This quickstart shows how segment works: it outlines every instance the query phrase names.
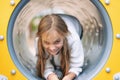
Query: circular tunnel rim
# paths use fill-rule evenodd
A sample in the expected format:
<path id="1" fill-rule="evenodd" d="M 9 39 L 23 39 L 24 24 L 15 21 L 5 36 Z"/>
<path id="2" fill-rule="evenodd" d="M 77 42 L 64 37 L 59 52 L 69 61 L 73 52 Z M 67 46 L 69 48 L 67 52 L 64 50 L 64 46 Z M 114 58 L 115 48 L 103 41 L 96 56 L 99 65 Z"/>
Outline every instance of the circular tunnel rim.
<path id="1" fill-rule="evenodd" d="M 13 44 L 12 34 L 14 25 L 14 23 L 18 15 L 21 10 L 25 5 L 25 4 L 29 2 L 31 0 L 21 0 L 17 7 L 15 9 L 12 15 L 11 16 L 8 26 L 7 34 L 7 38 L 8 48 L 10 55 L 12 58 L 12 59 L 16 66 L 19 70 L 25 77 L 29 79 L 38 80 L 38 78 L 36 78 L 36 77 L 31 74 L 33 73 L 29 73 L 29 71 L 23 67 L 17 58 L 17 56 L 16 56 Z M 104 64 L 105 65 L 106 62 L 110 54 L 110 53 L 112 46 L 112 41 L 113 43 L 112 39 L 112 35 L 111 37 L 113 30 L 112 32 L 112 27 L 110 19 L 107 12 L 103 6 L 100 2 L 101 1 L 95 0 L 91 0 L 91 1 L 95 6 L 96 8 L 97 6 L 98 11 L 101 13 L 102 17 L 106 24 L 106 28 L 108 28 L 107 33 L 108 31 L 107 35 L 107 39 L 108 39 L 106 43 L 106 50 L 104 51 L 105 55 L 103 56 L 105 62 L 103 63 L 101 59 L 101 62 L 98 64 L 103 64 L 101 65 L 96 65 L 100 67 L 98 68 L 97 66 L 97 70 L 95 70 L 94 74 L 89 76 L 88 75 L 88 79 L 92 79 L 102 68 Z M 111 29 L 109 28 L 110 26 L 111 28 Z M 105 56 L 105 59 L 104 57 Z"/>

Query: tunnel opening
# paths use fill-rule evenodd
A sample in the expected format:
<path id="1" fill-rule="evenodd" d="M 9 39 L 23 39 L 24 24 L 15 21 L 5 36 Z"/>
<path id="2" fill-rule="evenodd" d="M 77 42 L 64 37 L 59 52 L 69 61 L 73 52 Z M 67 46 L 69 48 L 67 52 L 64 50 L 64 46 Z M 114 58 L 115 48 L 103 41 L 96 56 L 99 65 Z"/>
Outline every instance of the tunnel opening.
<path id="1" fill-rule="evenodd" d="M 36 1 L 30 0 L 31 1 L 23 0 L 22 0 L 16 8 L 13 13 L 10 19 L 8 27 L 8 31 L 7 35 L 8 39 L 8 47 L 11 57 L 18 68 L 28 79 L 35 79 L 33 80 L 42 79 L 38 77 L 35 72 L 35 67 L 37 58 L 36 55 L 35 38 L 35 34 L 37 30 L 37 26 L 39 21 L 42 17 L 42 16 L 53 13 L 57 14 L 61 14 L 65 16 L 66 14 L 75 17 L 79 21 L 82 27 L 79 32 L 80 32 L 80 36 L 82 34 L 81 40 L 82 42 L 85 55 L 85 60 L 83 68 L 83 72 L 75 79 L 81 80 L 80 79 L 88 80 L 91 79 L 101 70 L 108 58 L 109 57 L 112 45 L 112 26 L 108 15 L 102 4 L 97 0 L 93 0 L 89 1 L 85 0 L 86 1 L 81 1 L 77 0 L 72 2 L 68 2 L 66 1 L 64 2 L 65 5 L 62 4 L 61 5 L 62 1 L 58 2 L 55 0 L 54 0 L 50 2 L 49 0 L 44 1 L 40 1 L 34 0 Z M 86 6 L 83 6 L 84 4 L 88 4 L 90 7 L 89 11 Z M 76 7 L 76 4 L 78 8 L 74 10 L 71 11 L 71 7 L 74 8 Z M 79 6 L 80 3 L 82 6 Z M 66 4 L 68 5 L 66 6 L 65 6 Z M 44 6 L 47 5 L 47 7 Z M 94 13 L 94 14 L 91 13 L 95 12 Z"/>

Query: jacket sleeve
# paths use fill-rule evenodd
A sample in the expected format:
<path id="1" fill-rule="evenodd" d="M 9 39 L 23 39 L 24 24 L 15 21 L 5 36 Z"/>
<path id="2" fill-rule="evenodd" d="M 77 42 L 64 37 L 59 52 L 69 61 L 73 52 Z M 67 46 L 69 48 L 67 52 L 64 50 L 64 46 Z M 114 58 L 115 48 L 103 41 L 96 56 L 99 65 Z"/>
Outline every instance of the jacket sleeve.
<path id="1" fill-rule="evenodd" d="M 72 44 L 70 56 L 70 67 L 69 72 L 72 72 L 76 74 L 77 77 L 81 71 L 82 73 L 82 68 L 84 61 L 84 54 L 82 44 L 80 40 L 76 40 L 78 41 L 74 41 Z"/>
<path id="2" fill-rule="evenodd" d="M 44 74 L 45 79 L 47 80 L 47 78 L 50 74 L 54 72 L 54 68 L 52 64 L 51 65 L 50 57 L 46 62 Z"/>

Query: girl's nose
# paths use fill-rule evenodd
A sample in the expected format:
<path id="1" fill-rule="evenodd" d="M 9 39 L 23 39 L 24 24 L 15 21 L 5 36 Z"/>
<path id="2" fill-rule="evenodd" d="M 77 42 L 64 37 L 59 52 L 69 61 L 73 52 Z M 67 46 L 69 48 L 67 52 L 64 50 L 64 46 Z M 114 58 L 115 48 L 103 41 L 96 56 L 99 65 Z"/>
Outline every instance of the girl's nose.
<path id="1" fill-rule="evenodd" d="M 52 45 L 48 48 L 52 51 L 54 51 L 56 49 L 54 45 Z"/>

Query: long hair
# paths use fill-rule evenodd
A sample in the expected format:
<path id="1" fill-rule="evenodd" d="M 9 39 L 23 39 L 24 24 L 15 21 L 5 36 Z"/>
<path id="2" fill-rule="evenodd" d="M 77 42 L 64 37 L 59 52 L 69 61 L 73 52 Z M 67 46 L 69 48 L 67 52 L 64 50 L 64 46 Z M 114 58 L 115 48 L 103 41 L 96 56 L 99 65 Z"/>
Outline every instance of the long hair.
<path id="1" fill-rule="evenodd" d="M 69 69 L 70 55 L 70 51 L 68 46 L 68 42 L 66 36 L 67 36 L 69 32 L 67 28 L 67 26 L 60 16 L 56 14 L 49 14 L 51 15 L 47 15 L 42 18 L 39 24 L 38 29 L 37 36 L 39 37 L 38 44 L 38 58 L 36 68 L 37 68 L 37 72 L 38 76 L 44 78 L 43 74 L 44 75 L 46 60 L 50 57 L 46 55 L 42 44 L 42 40 L 41 37 L 42 39 L 41 35 L 45 32 L 51 29 L 55 29 L 58 33 L 64 37 L 63 46 L 61 50 L 61 52 L 60 57 L 62 58 L 60 62 L 61 63 L 61 67 L 63 75 L 66 75 L 67 74 Z"/>

